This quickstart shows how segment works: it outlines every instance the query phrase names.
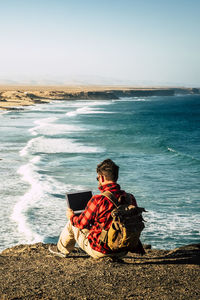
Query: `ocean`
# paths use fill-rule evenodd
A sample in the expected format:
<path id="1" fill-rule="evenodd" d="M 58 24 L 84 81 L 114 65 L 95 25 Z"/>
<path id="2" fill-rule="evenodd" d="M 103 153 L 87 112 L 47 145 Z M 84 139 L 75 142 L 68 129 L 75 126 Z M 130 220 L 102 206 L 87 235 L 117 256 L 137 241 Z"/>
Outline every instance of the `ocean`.
<path id="1" fill-rule="evenodd" d="M 1 205 L 0 216 L 0 250 L 19 244 L 41 242 L 47 243 L 51 242 L 56 243 L 59 235 L 66 221 L 65 213 L 66 209 L 65 193 L 74 191 L 91 189 L 94 194 L 99 193 L 96 178 L 96 165 L 104 159 L 109 158 L 113 159 L 120 167 L 119 183 L 123 189 L 134 194 L 139 206 L 145 207 L 147 211 L 144 215 L 146 225 L 141 238 L 142 242 L 158 249 L 171 249 L 186 244 L 200 242 L 200 123 L 200 95 L 179 95 L 179 96 L 123 98 L 116 100 L 98 100 L 54 101 L 50 103 L 27 107 L 23 110 L 4 112 L 0 114 L 0 201 Z"/>

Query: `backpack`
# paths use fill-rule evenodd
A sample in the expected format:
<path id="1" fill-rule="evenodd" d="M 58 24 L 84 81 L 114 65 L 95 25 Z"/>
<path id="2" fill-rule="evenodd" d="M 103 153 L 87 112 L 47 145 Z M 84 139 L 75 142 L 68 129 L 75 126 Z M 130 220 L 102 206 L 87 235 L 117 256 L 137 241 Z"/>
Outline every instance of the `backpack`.
<path id="1" fill-rule="evenodd" d="M 145 209 L 140 207 L 135 207 L 132 203 L 130 194 L 126 194 L 126 196 L 121 196 L 118 200 L 110 191 L 106 191 L 101 194 L 109 199 L 115 206 L 111 213 L 112 218 L 112 222 L 110 227 L 108 231 L 102 229 L 100 237 L 100 241 L 107 244 L 108 247 L 113 251 L 123 251 L 128 250 L 126 251 L 136 252 L 144 254 L 145 252 L 141 243 L 139 239 L 141 233 L 145 226 L 144 221 L 142 216 L 142 212 L 145 212 Z"/>

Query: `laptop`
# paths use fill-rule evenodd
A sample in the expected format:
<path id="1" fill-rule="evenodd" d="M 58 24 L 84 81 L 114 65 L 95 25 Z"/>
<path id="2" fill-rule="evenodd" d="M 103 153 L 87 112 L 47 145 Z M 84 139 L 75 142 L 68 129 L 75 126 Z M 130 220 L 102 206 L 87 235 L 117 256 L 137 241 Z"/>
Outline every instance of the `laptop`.
<path id="1" fill-rule="evenodd" d="M 67 206 L 73 210 L 76 215 L 80 215 L 85 209 L 86 206 L 88 202 L 91 198 L 92 196 L 92 192 L 90 191 L 79 191 L 81 192 L 66 193 L 66 196 Z"/>

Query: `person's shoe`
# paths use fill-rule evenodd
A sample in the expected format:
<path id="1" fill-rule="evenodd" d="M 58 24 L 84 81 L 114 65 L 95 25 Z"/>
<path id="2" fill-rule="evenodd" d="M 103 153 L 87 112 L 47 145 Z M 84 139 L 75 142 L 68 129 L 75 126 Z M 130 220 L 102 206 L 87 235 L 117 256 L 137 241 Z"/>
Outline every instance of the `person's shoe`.
<path id="1" fill-rule="evenodd" d="M 68 254 L 62 253 L 62 252 L 58 250 L 57 245 L 49 245 L 49 248 L 48 249 L 51 254 L 64 258 L 68 256 Z"/>
<path id="2" fill-rule="evenodd" d="M 79 247 L 74 247 L 74 250 L 73 248 L 72 253 L 77 254 L 86 254 L 84 250 L 83 250 Z"/>

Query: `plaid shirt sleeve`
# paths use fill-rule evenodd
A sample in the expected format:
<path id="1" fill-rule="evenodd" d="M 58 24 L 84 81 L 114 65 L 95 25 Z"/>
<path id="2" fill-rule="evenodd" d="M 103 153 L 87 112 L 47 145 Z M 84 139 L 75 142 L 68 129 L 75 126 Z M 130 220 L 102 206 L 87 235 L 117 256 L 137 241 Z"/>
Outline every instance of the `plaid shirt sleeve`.
<path id="1" fill-rule="evenodd" d="M 70 220 L 71 220 L 72 225 L 80 229 L 87 228 L 89 229 L 92 224 L 94 220 L 94 216 L 96 215 L 97 207 L 98 207 L 95 195 L 89 201 L 85 209 L 80 215 L 80 216 L 73 215 Z"/>

